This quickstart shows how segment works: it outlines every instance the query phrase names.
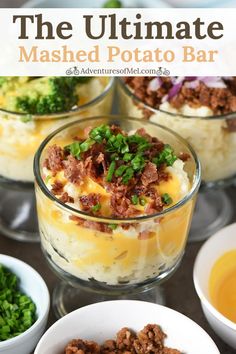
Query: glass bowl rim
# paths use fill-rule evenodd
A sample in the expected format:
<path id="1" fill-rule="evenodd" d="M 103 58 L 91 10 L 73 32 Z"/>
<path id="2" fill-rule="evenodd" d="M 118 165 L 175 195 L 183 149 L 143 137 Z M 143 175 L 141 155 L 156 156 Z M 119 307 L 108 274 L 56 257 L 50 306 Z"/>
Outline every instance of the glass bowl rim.
<path id="1" fill-rule="evenodd" d="M 118 81 L 120 85 L 123 89 L 127 95 L 135 100 L 139 103 L 143 105 L 144 108 L 155 113 L 156 113 L 160 112 L 173 117 L 180 117 L 184 119 L 190 119 L 207 120 L 211 120 L 236 119 L 236 110 L 235 112 L 227 113 L 220 115 L 201 116 L 187 115 L 186 115 L 179 113 L 165 111 L 161 109 L 155 108 L 144 102 L 134 94 L 126 83 L 124 82 L 122 77 L 117 77 Z"/>
<path id="2" fill-rule="evenodd" d="M 81 105 L 82 106 L 76 106 L 76 108 L 67 111 L 55 113 L 45 114 L 38 114 L 22 113 L 18 112 L 10 111 L 0 108 L 0 114 L 5 114 L 15 118 L 19 118 L 21 119 L 25 117 L 29 117 L 29 116 L 34 120 L 41 120 L 54 119 L 65 118 L 65 117 L 74 115 L 98 103 L 109 93 L 113 86 L 115 82 L 115 77 L 109 77 L 108 75 L 109 81 L 102 92 L 91 100 L 86 103 Z M 93 77 L 90 78 L 94 78 L 97 76 Z"/>
<path id="3" fill-rule="evenodd" d="M 47 197 L 63 210 L 71 212 L 79 217 L 98 222 L 119 224 L 120 223 L 134 223 L 140 221 L 145 221 L 163 216 L 169 214 L 173 211 L 177 210 L 191 200 L 197 192 L 199 188 L 201 180 L 201 165 L 196 153 L 190 144 L 182 137 L 170 129 L 159 124 L 147 121 L 146 124 L 149 124 L 159 128 L 169 133 L 188 148 L 192 155 L 195 165 L 196 171 L 193 178 L 193 182 L 190 191 L 174 205 L 160 212 L 148 215 L 145 215 L 127 218 L 119 218 L 99 216 L 93 216 L 70 206 L 62 202 L 51 193 L 46 186 L 42 178 L 40 171 L 40 159 L 45 147 L 58 133 L 82 122 L 82 123 L 92 121 L 99 119 L 119 119 L 123 116 L 122 120 L 127 119 L 134 122 L 141 122 L 141 120 L 137 118 L 121 115 L 100 115 L 77 120 L 64 125 L 50 134 L 40 145 L 35 155 L 33 167 L 34 171 L 35 181 L 45 196 Z"/>

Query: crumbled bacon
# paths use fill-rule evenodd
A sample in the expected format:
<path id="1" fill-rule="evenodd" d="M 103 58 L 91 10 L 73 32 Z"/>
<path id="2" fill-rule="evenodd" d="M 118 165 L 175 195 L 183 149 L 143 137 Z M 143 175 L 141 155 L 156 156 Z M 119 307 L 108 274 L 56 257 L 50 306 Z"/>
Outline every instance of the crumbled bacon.
<path id="1" fill-rule="evenodd" d="M 111 196 L 111 202 L 110 202 L 113 215 L 119 217 L 130 217 L 138 214 L 139 212 L 131 203 L 130 199 L 126 198 L 128 197 L 117 195 L 119 194 L 115 194 Z"/>
<path id="2" fill-rule="evenodd" d="M 96 342 L 83 340 L 79 339 L 73 339 L 66 347 L 64 353 L 67 354 L 100 354 L 100 347 Z"/>
<path id="3" fill-rule="evenodd" d="M 87 212 L 91 211 L 91 208 L 97 204 L 100 203 L 101 195 L 99 194 L 91 193 L 87 195 L 84 195 L 80 196 L 79 201 L 80 199 L 80 204 L 83 211 Z"/>
<path id="4" fill-rule="evenodd" d="M 173 78 L 169 77 L 160 77 L 159 79 L 161 83 L 155 91 L 150 89 L 150 83 L 153 79 L 153 77 L 125 77 L 124 81 L 133 91 L 135 96 L 139 98 L 144 103 L 154 108 L 158 108 L 162 104 L 166 97 L 174 108 L 178 109 L 186 104 L 194 108 L 205 106 L 209 107 L 213 112 L 214 114 L 218 115 L 236 112 L 236 77 L 233 77 L 232 80 L 222 79 L 226 87 L 219 88 L 207 86 L 208 85 L 200 80 L 194 89 L 188 86 L 188 80 L 184 80 L 182 86 L 175 96 L 168 98 L 168 94 L 173 86 Z M 148 116 L 152 114 L 151 110 L 144 109 L 144 113 Z M 142 110 L 144 108 L 140 106 Z"/>
<path id="5" fill-rule="evenodd" d="M 70 196 L 69 196 L 67 192 L 64 192 L 59 199 L 61 202 L 66 203 L 74 203 L 74 198 Z"/>
<path id="6" fill-rule="evenodd" d="M 129 328 L 123 327 L 117 334 L 116 340 L 111 339 L 107 340 L 100 346 L 96 343 L 92 341 L 86 341 L 81 339 L 73 340 L 69 342 L 65 349 L 64 353 L 67 354 L 182 354 L 178 350 L 165 347 L 164 342 L 166 335 L 161 329 L 159 325 L 148 324 L 143 330 L 138 333 L 132 332 Z"/>
<path id="7" fill-rule="evenodd" d="M 74 157 L 71 155 L 69 155 L 66 160 L 63 161 L 64 170 L 64 174 L 65 176 L 70 182 L 75 183 L 80 183 L 86 175 L 84 164 L 83 162 L 78 160 Z"/>
<path id="8" fill-rule="evenodd" d="M 180 152 L 179 156 L 177 157 L 180 159 L 184 162 L 188 161 L 190 158 L 190 154 L 189 154 L 185 152 Z"/>
<path id="9" fill-rule="evenodd" d="M 59 195 L 63 193 L 64 184 L 61 182 L 56 180 L 52 185 L 51 192 L 55 195 Z"/>
<path id="10" fill-rule="evenodd" d="M 141 181 L 144 186 L 148 186 L 149 184 L 157 182 L 159 178 L 156 165 L 154 163 L 150 162 L 148 162 L 144 169 L 144 170 L 141 177 Z"/>
<path id="11" fill-rule="evenodd" d="M 54 144 L 54 145 L 51 146 L 47 148 L 47 157 L 44 162 L 44 166 L 52 172 L 52 175 L 57 175 L 55 174 L 61 170 L 62 170 L 63 166 L 64 152 L 62 148 L 61 147 Z"/>

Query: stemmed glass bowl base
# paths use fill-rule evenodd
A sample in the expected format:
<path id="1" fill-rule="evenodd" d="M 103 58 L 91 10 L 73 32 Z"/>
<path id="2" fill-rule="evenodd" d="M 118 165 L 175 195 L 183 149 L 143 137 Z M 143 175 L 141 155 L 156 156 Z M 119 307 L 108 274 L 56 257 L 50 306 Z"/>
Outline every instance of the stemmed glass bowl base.
<path id="1" fill-rule="evenodd" d="M 15 240 L 27 242 L 39 242 L 40 240 L 38 230 L 38 226 L 36 210 L 35 195 L 34 191 L 33 184 L 29 183 L 25 184 L 23 188 L 19 188 L 12 186 L 8 188 L 7 183 L 1 183 L 0 186 L 0 233 L 6 236 Z"/>
<path id="2" fill-rule="evenodd" d="M 163 305 L 165 304 L 165 299 L 162 287 L 160 286 L 155 286 L 150 289 L 150 287 L 145 288 L 140 292 L 130 292 L 118 295 L 98 294 L 94 292 L 88 291 L 82 288 L 75 288 L 71 286 L 67 283 L 62 280 L 54 289 L 52 301 L 53 307 L 54 312 L 57 318 L 60 318 L 72 311 L 76 309 L 90 304 L 99 302 L 103 301 L 116 300 L 127 300 L 125 299 L 134 300 L 139 300 L 156 303 Z"/>
<path id="3" fill-rule="evenodd" d="M 191 242 L 201 241 L 205 240 L 211 236 L 216 232 L 229 223 L 232 218 L 233 214 L 233 209 L 232 204 L 229 198 L 224 190 L 218 189 L 200 189 L 200 193 L 198 195 L 197 201 L 190 231 L 189 240 Z"/>

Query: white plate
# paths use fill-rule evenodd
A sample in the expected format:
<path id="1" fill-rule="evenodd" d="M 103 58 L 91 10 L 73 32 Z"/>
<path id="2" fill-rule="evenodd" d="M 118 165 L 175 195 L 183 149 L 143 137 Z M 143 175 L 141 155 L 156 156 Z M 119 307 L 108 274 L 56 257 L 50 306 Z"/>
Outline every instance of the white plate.
<path id="1" fill-rule="evenodd" d="M 115 338 L 116 333 L 123 327 L 128 327 L 136 331 L 141 330 L 146 324 L 159 324 L 167 335 L 167 338 L 165 342 L 166 346 L 178 349 L 183 353 L 188 354 L 219 354 L 217 347 L 207 333 L 199 326 L 194 322 L 185 316 L 169 308 L 155 304 L 141 301 L 131 301 L 122 300 L 118 301 L 110 301 L 98 303 L 81 308 L 69 314 L 58 321 L 44 334 L 35 350 L 35 354 L 60 354 L 70 340 L 78 338 L 96 341 L 100 343 L 107 339 Z"/>

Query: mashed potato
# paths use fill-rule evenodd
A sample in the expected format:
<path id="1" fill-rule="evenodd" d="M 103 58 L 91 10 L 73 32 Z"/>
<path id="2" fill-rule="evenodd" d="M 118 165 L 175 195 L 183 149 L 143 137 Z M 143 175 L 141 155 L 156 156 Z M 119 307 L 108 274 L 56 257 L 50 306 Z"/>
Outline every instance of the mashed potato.
<path id="1" fill-rule="evenodd" d="M 58 119 L 47 119 L 46 116 L 38 120 L 22 121 L 21 117 L 16 115 L 14 116 L 9 113 L 0 112 L 0 176 L 17 181 L 28 182 L 33 182 L 33 158 L 41 142 L 53 131 L 63 125 L 79 118 L 83 118 L 94 115 L 109 114 L 111 109 L 112 99 L 112 90 L 101 101 L 81 111 L 76 114 Z M 80 105 L 88 103 L 103 93 L 109 82 L 109 78 L 104 78 L 94 78 L 88 82 L 79 86 L 78 91 L 80 99 Z"/>
<path id="2" fill-rule="evenodd" d="M 201 107 L 196 109 L 189 106 L 185 105 L 178 111 L 171 106 L 167 101 L 160 106 L 161 111 L 156 110 L 150 111 L 150 121 L 166 126 L 175 131 L 180 135 L 189 141 L 195 150 L 200 160 L 202 167 L 202 179 L 206 182 L 212 182 L 222 180 L 233 176 L 236 172 L 236 132 L 228 132 L 227 125 L 225 119 L 217 119 L 213 118 L 205 119 L 201 119 L 201 117 L 211 117 L 214 113 L 207 107 Z M 121 113 L 127 115 L 139 118 L 143 118 L 144 116 L 141 104 L 138 104 L 131 99 L 120 85 L 120 105 Z M 194 118 L 183 117 L 179 114 L 194 116 Z M 174 115 L 168 114 L 168 112 L 174 113 Z"/>

